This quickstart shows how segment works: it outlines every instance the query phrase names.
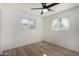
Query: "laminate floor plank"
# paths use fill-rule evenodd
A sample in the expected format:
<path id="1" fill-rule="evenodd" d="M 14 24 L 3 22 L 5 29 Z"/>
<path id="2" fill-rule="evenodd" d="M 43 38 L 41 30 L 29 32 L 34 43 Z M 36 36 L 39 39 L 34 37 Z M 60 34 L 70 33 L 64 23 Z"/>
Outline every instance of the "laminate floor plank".
<path id="1" fill-rule="evenodd" d="M 43 41 L 40 42 L 32 44 L 19 47 L 10 49 L 3 51 L 3 54 L 0 56 L 41 56 L 45 55 L 50 56 L 79 56 L 79 52 L 76 52 L 68 49 L 55 44 L 53 44 Z"/>
<path id="2" fill-rule="evenodd" d="M 60 52 L 61 53 L 66 54 L 64 55 L 71 56 L 69 55 L 74 56 L 79 56 L 79 53 L 68 49 L 57 45 L 56 44 L 52 44 L 47 42 L 43 42 L 45 43 L 42 42 L 41 43 L 45 44 L 46 43 L 46 45 L 50 46 L 50 48 L 55 49 L 55 50 Z"/>
<path id="3" fill-rule="evenodd" d="M 54 49 L 52 49 L 48 46 L 46 46 L 46 44 L 41 43 L 41 46 L 39 43 L 39 47 L 40 46 L 43 48 L 48 50 L 51 54 L 52 55 L 59 56 L 63 56 L 65 55 L 59 52 Z"/>

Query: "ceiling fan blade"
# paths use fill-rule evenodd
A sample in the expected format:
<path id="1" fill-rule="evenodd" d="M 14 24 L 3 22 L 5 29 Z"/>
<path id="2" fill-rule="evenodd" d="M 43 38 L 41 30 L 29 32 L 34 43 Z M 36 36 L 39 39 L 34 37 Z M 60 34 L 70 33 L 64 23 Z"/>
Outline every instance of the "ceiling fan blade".
<path id="1" fill-rule="evenodd" d="M 43 8 L 46 8 L 46 3 L 41 3 Z"/>
<path id="2" fill-rule="evenodd" d="M 41 15 L 43 15 L 43 11 L 42 10 Z"/>
<path id="3" fill-rule="evenodd" d="M 60 3 L 54 3 L 47 6 L 47 8 L 49 8 L 58 4 Z"/>
<path id="4" fill-rule="evenodd" d="M 43 9 L 44 8 L 31 8 L 31 10 Z"/>
<path id="5" fill-rule="evenodd" d="M 56 12 L 54 10 L 50 9 L 47 10 L 49 11 Z"/>

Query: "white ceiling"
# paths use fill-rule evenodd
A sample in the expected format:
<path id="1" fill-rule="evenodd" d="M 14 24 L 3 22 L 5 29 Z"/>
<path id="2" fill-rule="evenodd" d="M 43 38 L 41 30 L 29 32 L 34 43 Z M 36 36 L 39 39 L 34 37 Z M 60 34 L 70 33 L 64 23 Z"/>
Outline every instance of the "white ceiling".
<path id="1" fill-rule="evenodd" d="M 25 3 L 27 4 L 23 4 L 24 9 L 22 9 L 26 12 L 30 12 L 31 13 L 39 16 L 44 17 L 54 14 L 67 10 L 75 7 L 79 6 L 79 3 L 61 3 L 55 6 L 50 8 L 51 9 L 52 9 L 56 12 L 48 12 L 42 15 L 40 15 L 40 14 L 42 10 L 31 10 L 31 8 L 37 8 L 42 7 L 41 4 L 42 3 Z M 52 3 L 47 3 L 50 4 Z"/>
<path id="2" fill-rule="evenodd" d="M 8 3 L 5 4 L 0 4 L 1 7 L 1 5 L 4 6 L 2 7 L 7 6 L 6 8 L 9 8 L 7 7 L 11 8 L 14 6 L 19 6 L 19 7 L 22 11 L 22 12 L 26 13 L 26 12 L 37 15 L 41 17 L 46 17 L 60 12 L 73 8 L 79 6 L 79 3 L 61 3 L 57 5 L 50 8 L 51 9 L 55 11 L 56 12 L 48 12 L 42 15 L 40 15 L 40 14 L 42 10 L 31 10 L 31 8 L 38 8 L 42 7 L 41 3 L 22 3 L 10 4 L 6 4 Z M 46 4 L 50 4 L 52 3 L 48 3 Z M 12 7 L 10 7 L 10 6 L 11 6 Z M 18 10 L 18 7 L 17 8 Z"/>

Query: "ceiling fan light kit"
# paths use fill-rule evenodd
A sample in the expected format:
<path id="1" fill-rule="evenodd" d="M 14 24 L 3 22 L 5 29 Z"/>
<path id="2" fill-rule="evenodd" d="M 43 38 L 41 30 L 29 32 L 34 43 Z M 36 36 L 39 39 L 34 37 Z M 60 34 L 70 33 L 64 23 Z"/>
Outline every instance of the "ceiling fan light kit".
<path id="1" fill-rule="evenodd" d="M 46 8 L 42 10 L 44 14 L 45 13 L 48 12 L 48 8 L 47 10 Z"/>

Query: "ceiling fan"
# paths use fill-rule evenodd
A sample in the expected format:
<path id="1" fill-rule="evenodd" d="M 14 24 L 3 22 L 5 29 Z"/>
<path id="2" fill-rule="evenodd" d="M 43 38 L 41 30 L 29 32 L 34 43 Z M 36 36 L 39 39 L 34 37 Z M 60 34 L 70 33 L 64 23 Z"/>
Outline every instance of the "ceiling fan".
<path id="1" fill-rule="evenodd" d="M 41 15 L 43 15 L 43 13 L 45 13 L 49 11 L 55 11 L 51 9 L 50 8 L 58 4 L 60 3 L 53 3 L 49 5 L 46 5 L 46 3 L 41 3 L 42 7 L 40 8 L 31 8 L 31 10 L 37 10 L 42 9 Z"/>

